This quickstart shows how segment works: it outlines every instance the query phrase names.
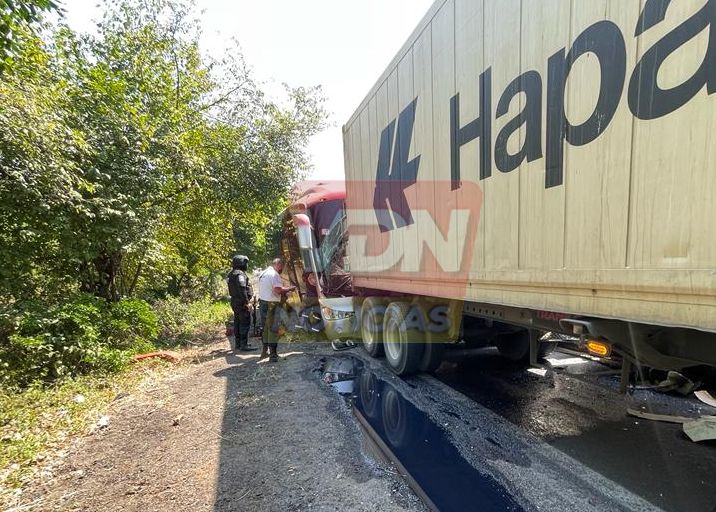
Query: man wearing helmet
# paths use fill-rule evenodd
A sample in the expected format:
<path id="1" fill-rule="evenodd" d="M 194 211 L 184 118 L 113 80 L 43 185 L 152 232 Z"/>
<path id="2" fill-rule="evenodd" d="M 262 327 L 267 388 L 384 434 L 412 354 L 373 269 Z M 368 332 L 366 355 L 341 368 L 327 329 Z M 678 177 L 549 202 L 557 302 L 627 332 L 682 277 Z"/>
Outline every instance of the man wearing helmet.
<path id="1" fill-rule="evenodd" d="M 249 303 L 253 295 L 253 290 L 246 272 L 248 269 L 249 258 L 242 255 L 235 255 L 232 260 L 232 270 L 227 277 L 227 283 L 231 297 L 231 306 L 234 313 L 234 333 L 236 341 L 235 345 L 235 349 L 243 352 L 248 352 L 257 350 L 248 344 L 248 335 L 250 328 L 251 316 L 249 308 Z"/>

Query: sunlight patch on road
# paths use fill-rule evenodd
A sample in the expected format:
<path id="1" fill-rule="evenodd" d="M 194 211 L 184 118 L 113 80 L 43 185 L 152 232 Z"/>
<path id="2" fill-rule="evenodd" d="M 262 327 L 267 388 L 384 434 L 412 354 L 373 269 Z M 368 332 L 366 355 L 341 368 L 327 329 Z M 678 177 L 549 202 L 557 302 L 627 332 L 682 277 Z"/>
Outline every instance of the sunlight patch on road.
<path id="1" fill-rule="evenodd" d="M 536 375 L 540 377 L 544 377 L 548 374 L 546 369 L 538 368 L 530 368 L 526 371 L 529 373 Z"/>
<path id="2" fill-rule="evenodd" d="M 245 361 L 246 360 L 258 359 L 261 356 L 257 355 L 236 355 L 237 358 Z"/>
<path id="3" fill-rule="evenodd" d="M 587 359 L 579 357 L 575 357 L 573 358 L 560 359 L 550 358 L 545 359 L 550 363 L 551 366 L 556 367 L 562 367 L 571 366 L 589 363 L 590 361 Z"/>

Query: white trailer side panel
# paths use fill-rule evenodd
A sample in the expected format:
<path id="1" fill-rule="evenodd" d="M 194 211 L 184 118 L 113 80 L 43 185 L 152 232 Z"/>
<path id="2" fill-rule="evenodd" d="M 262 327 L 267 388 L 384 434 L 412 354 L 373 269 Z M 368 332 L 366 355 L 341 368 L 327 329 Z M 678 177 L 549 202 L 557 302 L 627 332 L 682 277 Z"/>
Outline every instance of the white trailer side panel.
<path id="1" fill-rule="evenodd" d="M 413 211 L 415 223 L 379 234 L 386 251 L 378 258 L 361 253 L 366 244 L 350 243 L 351 267 L 357 287 L 459 299 L 716 331 L 716 94 L 716 0 L 682 0 L 668 3 L 638 0 L 438 0 L 344 128 L 349 225 L 378 224 L 372 209 L 382 133 L 394 122 L 389 155 L 392 180 L 379 183 Z M 461 240 L 449 236 L 419 212 L 466 212 L 479 205 L 479 224 L 468 238 L 472 250 L 464 252 Z M 400 115 L 415 102 L 408 159 L 420 159 L 415 186 L 406 186 L 392 170 L 403 168 L 393 161 L 401 154 Z M 454 193 L 425 197 L 426 183 L 451 183 L 459 169 Z M 456 214 L 450 228 L 469 233 L 467 217 Z M 485 176 L 482 139 L 489 139 L 489 168 Z M 419 273 L 405 271 L 406 262 L 422 261 Z M 525 155 L 515 166 L 505 163 L 524 149 Z M 467 254 L 467 272 L 448 272 L 459 267 Z M 457 120 L 452 114 L 457 99 Z"/>

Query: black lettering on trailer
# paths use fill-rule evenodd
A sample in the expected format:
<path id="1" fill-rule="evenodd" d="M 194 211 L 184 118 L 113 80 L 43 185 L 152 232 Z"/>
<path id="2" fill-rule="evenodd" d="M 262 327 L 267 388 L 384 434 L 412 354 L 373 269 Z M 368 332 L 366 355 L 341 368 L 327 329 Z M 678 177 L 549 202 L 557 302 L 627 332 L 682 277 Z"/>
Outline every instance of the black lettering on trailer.
<path id="1" fill-rule="evenodd" d="M 529 162 L 543 158 L 541 133 L 542 125 L 542 78 L 537 71 L 532 70 L 520 75 L 507 87 L 499 101 L 496 113 L 497 120 L 507 114 L 512 99 L 521 93 L 525 95 L 525 106 L 518 116 L 508 122 L 498 134 L 495 147 L 495 163 L 499 171 L 506 173 L 516 170 L 525 159 Z M 507 147 L 510 137 L 525 124 L 525 140 L 519 152 L 514 155 L 509 154 Z"/>
<path id="2" fill-rule="evenodd" d="M 621 99 L 626 75 L 626 43 L 618 26 L 609 21 L 601 21 L 587 28 L 575 41 L 566 58 L 564 48 L 553 55 L 548 62 L 547 125 L 546 170 L 545 187 L 548 188 L 562 185 L 564 180 L 564 145 L 565 141 L 574 146 L 582 146 L 590 143 L 599 137 L 607 128 L 615 115 Z M 599 97 L 595 108 L 589 119 L 579 126 L 572 126 L 566 117 L 565 106 L 565 95 L 567 79 L 575 62 L 588 52 L 597 56 L 601 71 L 601 81 Z"/>
<path id="3" fill-rule="evenodd" d="M 634 116 L 642 120 L 653 120 L 672 113 L 685 105 L 695 97 L 705 86 L 709 95 L 716 93 L 716 7 L 716 0 L 709 0 L 703 8 L 664 37 L 647 51 L 637 65 L 631 77 L 628 94 L 629 106 Z M 661 89 L 657 80 L 659 69 L 667 58 L 677 50 L 705 30 L 709 28 L 709 40 L 706 55 L 703 63 L 692 77 L 680 85 L 667 90 Z M 635 32 L 636 38 L 664 20 L 671 0 L 648 0 L 640 17 Z"/>
<path id="4" fill-rule="evenodd" d="M 416 97 L 400 114 L 397 121 L 397 136 L 395 135 L 396 129 L 396 120 L 391 121 L 381 134 L 378 164 L 376 175 L 376 186 L 374 191 L 373 206 L 381 233 L 414 224 L 413 216 L 405 196 L 405 189 L 416 182 L 421 156 L 409 161 L 409 157 L 412 140 L 418 99 Z"/>
<path id="5" fill-rule="evenodd" d="M 615 23 L 605 20 L 592 25 L 579 35 L 568 52 L 563 48 L 548 59 L 545 159 L 545 188 L 561 186 L 564 181 L 564 143 L 576 146 L 586 145 L 597 139 L 608 128 L 620 104 L 626 79 L 626 46 L 623 34 Z M 634 116 L 642 120 L 656 119 L 672 113 L 687 104 L 705 87 L 709 95 L 716 93 L 716 0 L 708 0 L 704 7 L 646 51 L 631 74 L 628 89 L 628 105 Z M 416 181 L 420 157 L 408 161 L 418 98 L 382 131 L 381 135 L 376 187 L 373 204 L 381 231 L 387 231 L 412 224 L 413 219 L 403 190 Z M 496 167 L 503 173 L 514 171 L 525 159 L 529 162 L 543 158 L 541 135 L 543 80 L 539 73 L 533 70 L 518 76 L 501 95 L 496 112 L 496 119 L 506 115 L 513 97 L 523 93 L 526 99 L 523 111 L 504 126 L 497 137 L 494 149 Z M 480 139 L 479 177 L 482 181 L 492 176 L 492 68 L 487 68 L 479 77 L 479 117 L 460 127 L 460 94 L 456 94 L 450 101 L 451 181 L 453 190 L 460 188 L 461 172 L 460 148 L 476 139 Z M 596 56 L 600 65 L 601 81 L 598 101 L 590 118 L 579 126 L 571 125 L 566 115 L 566 85 L 573 66 L 579 58 L 590 53 Z M 658 71 L 669 56 L 709 28 L 709 38 L 704 62 L 690 79 L 671 89 L 661 89 L 658 84 Z M 633 36 L 638 37 L 665 20 L 672 0 L 646 0 Z M 509 138 L 524 124 L 525 140 L 519 152 L 513 156 L 507 149 Z"/>
<path id="6" fill-rule="evenodd" d="M 394 229 L 394 225 L 388 202 L 389 190 L 385 191 L 385 186 L 379 186 L 385 184 L 390 177 L 391 159 L 391 153 L 393 145 L 396 120 L 392 120 L 389 124 L 381 133 L 379 149 L 379 156 L 376 177 L 376 187 L 374 192 L 373 205 L 379 227 L 381 232 L 386 232 Z"/>
<path id="7" fill-rule="evenodd" d="M 460 100 L 459 93 L 450 99 L 451 159 L 451 174 L 452 190 L 460 188 L 461 172 L 460 151 L 461 147 L 478 138 L 480 139 L 480 168 L 479 172 L 480 180 L 484 180 L 492 175 L 492 71 L 489 67 L 485 72 L 480 75 L 479 83 L 480 95 L 480 112 L 478 117 L 463 127 L 460 127 Z"/>

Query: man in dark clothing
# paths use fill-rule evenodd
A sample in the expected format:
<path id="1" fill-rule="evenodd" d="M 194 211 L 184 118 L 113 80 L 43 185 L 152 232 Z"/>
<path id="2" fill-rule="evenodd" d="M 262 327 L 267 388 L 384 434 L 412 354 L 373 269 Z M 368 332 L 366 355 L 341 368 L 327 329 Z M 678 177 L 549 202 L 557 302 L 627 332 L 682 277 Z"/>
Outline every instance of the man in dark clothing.
<path id="1" fill-rule="evenodd" d="M 251 315 L 249 307 L 249 303 L 253 295 L 253 290 L 246 272 L 248 269 L 249 258 L 242 255 L 233 256 L 232 265 L 233 269 L 227 277 L 227 283 L 231 297 L 231 306 L 234 313 L 234 319 L 235 349 L 244 352 L 254 351 L 256 349 L 248 345 L 248 334 L 250 329 Z"/>

